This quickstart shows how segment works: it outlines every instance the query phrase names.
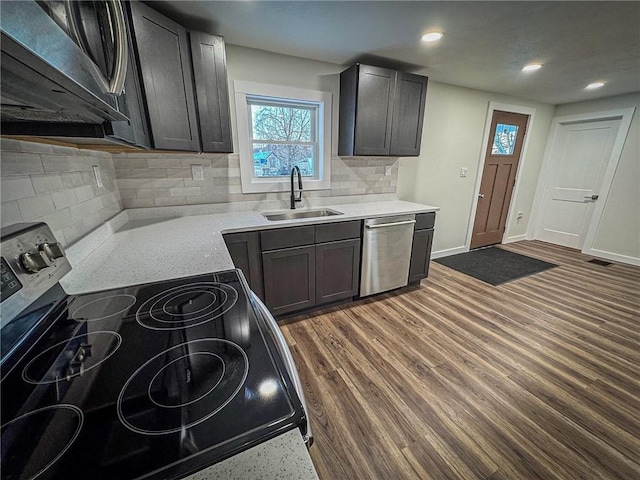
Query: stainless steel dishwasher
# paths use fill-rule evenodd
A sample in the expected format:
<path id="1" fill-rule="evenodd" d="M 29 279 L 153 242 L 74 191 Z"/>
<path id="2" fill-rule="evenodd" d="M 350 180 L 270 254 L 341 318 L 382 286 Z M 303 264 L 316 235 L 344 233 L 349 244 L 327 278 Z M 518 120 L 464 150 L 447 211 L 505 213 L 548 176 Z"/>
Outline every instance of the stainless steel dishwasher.
<path id="1" fill-rule="evenodd" d="M 407 285 L 415 220 L 415 214 L 368 219 L 364 220 L 360 296 L 365 296 Z"/>

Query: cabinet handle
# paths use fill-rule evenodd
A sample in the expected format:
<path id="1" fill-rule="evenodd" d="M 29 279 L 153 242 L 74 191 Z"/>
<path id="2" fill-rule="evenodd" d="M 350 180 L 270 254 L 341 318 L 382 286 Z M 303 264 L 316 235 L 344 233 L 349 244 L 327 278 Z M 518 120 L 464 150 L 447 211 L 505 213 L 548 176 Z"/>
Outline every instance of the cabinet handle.
<path id="1" fill-rule="evenodd" d="M 372 229 L 388 227 L 404 225 L 415 224 L 417 220 L 408 220 L 410 221 L 395 222 L 383 224 L 371 225 L 366 225 L 367 230 L 368 229 Z"/>

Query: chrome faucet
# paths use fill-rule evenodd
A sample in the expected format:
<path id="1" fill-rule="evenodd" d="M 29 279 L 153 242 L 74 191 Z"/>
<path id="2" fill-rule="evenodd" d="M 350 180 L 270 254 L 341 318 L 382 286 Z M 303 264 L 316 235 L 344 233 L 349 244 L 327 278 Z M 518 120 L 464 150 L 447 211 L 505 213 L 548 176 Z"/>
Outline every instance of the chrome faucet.
<path id="1" fill-rule="evenodd" d="M 301 172 L 298 166 L 294 165 L 291 170 L 290 179 L 291 183 L 290 206 L 291 209 L 295 209 L 295 202 L 302 202 L 302 189 L 303 191 L 302 183 L 302 179 Z M 297 170 L 298 184 L 299 195 L 296 199 L 294 192 L 294 174 Z"/>

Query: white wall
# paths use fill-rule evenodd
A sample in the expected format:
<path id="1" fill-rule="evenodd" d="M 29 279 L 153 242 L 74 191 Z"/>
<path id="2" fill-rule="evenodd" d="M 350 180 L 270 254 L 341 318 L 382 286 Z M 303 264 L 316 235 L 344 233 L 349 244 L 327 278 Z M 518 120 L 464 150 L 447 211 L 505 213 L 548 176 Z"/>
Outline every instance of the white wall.
<path id="1" fill-rule="evenodd" d="M 522 168 L 518 171 L 519 183 L 518 194 L 513 203 L 513 209 L 524 213 L 523 219 L 519 221 L 513 216 L 512 224 L 507 226 L 510 237 L 518 237 L 526 233 L 554 106 L 430 81 L 428 86 L 421 152 L 418 158 L 401 158 L 400 163 L 398 185 L 398 195 L 400 199 L 442 207 L 437 216 L 433 249 L 435 256 L 464 251 L 472 207 L 475 201 L 474 193 L 481 157 L 485 147 L 483 140 L 488 110 L 490 102 L 497 102 L 536 109 L 533 126 L 528 130 L 529 142 Z M 468 174 L 465 179 L 459 176 L 461 167 L 468 167 Z"/>
<path id="2" fill-rule="evenodd" d="M 565 116 L 633 107 L 636 109 L 625 144 L 623 148 L 600 224 L 598 228 L 592 249 L 596 255 L 599 251 L 605 258 L 626 257 L 640 263 L 640 111 L 640 92 L 591 101 L 556 106 L 555 116 Z"/>

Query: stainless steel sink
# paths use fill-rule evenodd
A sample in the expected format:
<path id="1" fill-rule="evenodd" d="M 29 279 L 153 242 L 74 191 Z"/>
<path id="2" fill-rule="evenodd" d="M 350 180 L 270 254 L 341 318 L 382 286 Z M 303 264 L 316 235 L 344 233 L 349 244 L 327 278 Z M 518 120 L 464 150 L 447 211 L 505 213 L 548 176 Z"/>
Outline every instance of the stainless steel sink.
<path id="1" fill-rule="evenodd" d="M 273 221 L 292 220 L 297 219 L 311 218 L 333 216 L 338 215 L 342 215 L 343 213 L 334 210 L 328 209 L 322 209 L 320 210 L 311 210 L 297 211 L 293 210 L 289 212 L 273 213 L 265 213 L 261 214 L 268 220 Z"/>

